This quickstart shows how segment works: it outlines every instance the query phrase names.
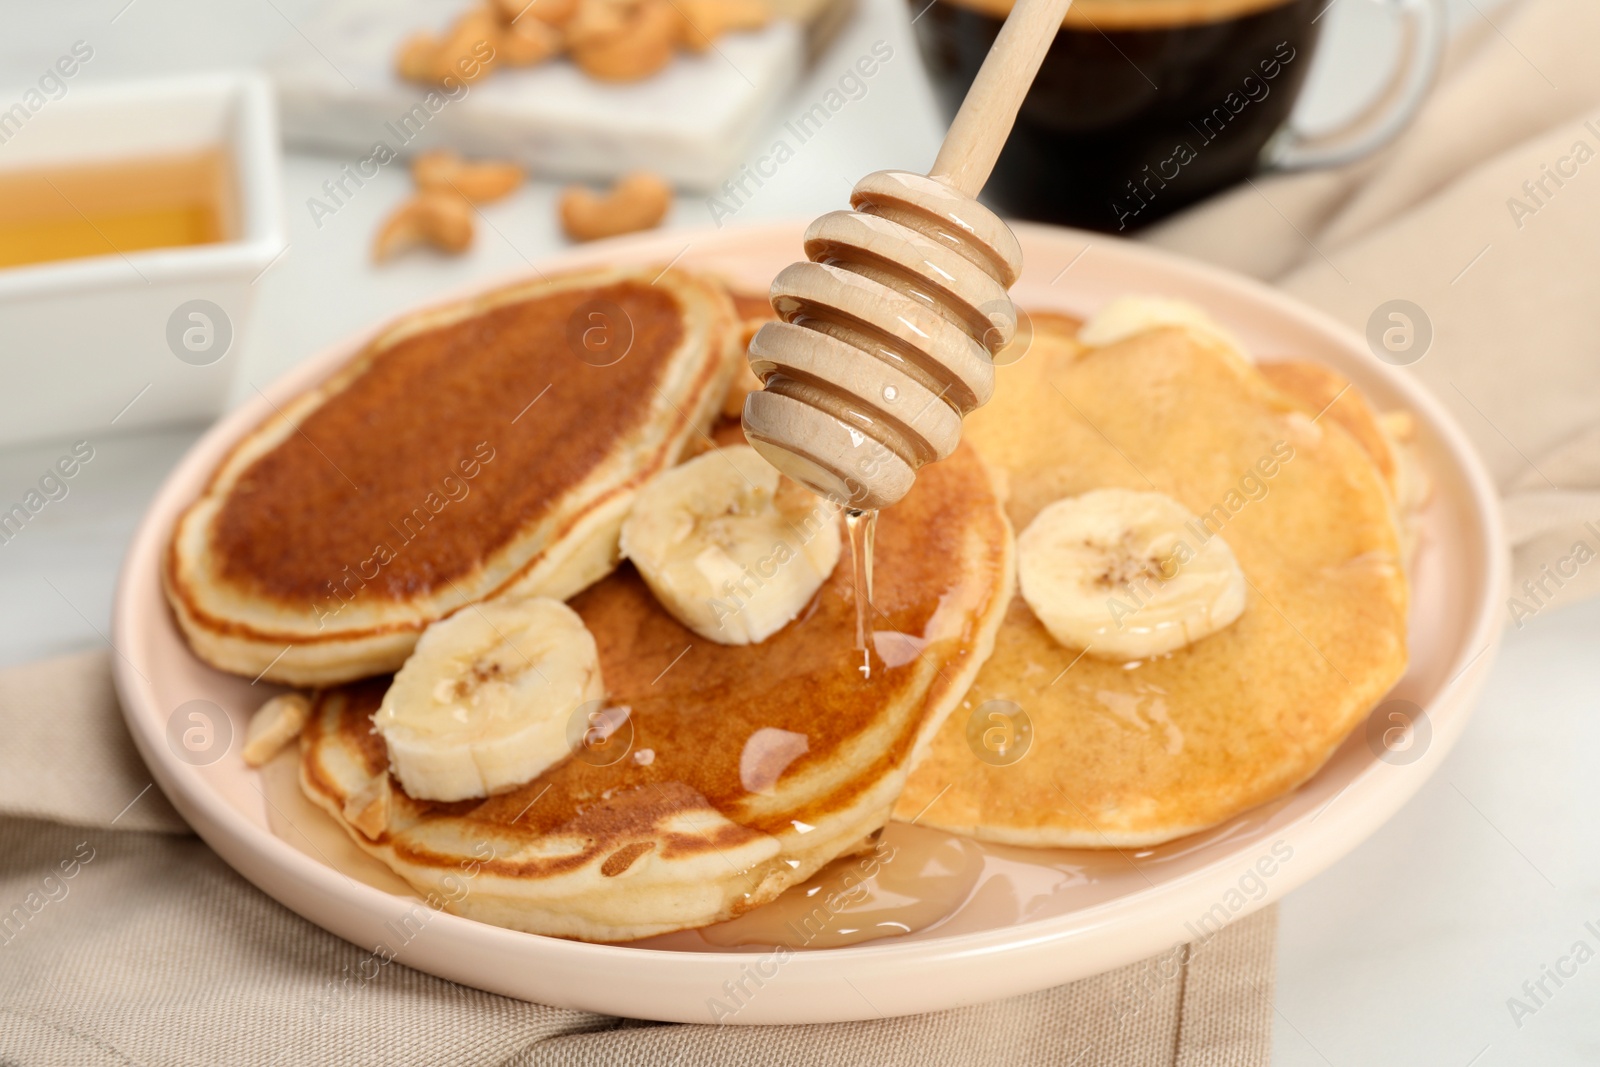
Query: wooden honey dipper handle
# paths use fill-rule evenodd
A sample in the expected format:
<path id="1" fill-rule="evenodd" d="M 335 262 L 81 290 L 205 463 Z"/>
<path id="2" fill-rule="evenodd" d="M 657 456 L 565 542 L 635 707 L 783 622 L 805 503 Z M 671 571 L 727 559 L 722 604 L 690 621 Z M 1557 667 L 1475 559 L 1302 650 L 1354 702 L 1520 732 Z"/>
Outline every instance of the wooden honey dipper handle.
<path id="1" fill-rule="evenodd" d="M 750 366 L 764 387 L 746 398 L 743 422 L 746 439 L 781 472 L 844 506 L 866 510 L 889 506 L 909 492 L 919 467 L 946 457 L 958 445 L 962 417 L 987 401 L 994 390 L 994 355 L 1014 337 L 1018 320 L 1007 291 L 1021 273 L 1021 249 L 1005 222 L 973 198 L 987 179 L 1071 0 L 1019 0 L 998 35 L 953 123 L 930 175 L 885 171 L 867 175 L 854 187 L 851 211 L 834 211 L 816 220 L 804 234 L 805 262 L 792 264 L 775 278 L 770 295 L 780 321 L 764 325 L 749 344 Z"/>
<path id="2" fill-rule="evenodd" d="M 944 183 L 968 197 L 976 197 L 986 183 L 1009 134 L 1022 103 L 1073 0 L 1018 0 L 997 36 L 948 131 L 929 176 Z"/>

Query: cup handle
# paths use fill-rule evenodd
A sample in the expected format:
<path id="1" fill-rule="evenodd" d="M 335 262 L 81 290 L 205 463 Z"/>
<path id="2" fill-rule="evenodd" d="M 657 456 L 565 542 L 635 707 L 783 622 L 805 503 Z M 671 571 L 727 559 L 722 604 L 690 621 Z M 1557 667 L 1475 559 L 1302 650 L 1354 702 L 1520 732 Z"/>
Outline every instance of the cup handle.
<path id="1" fill-rule="evenodd" d="M 1403 54 L 1383 92 L 1373 102 L 1340 128 L 1313 137 L 1286 125 L 1263 149 L 1262 164 L 1268 170 L 1288 171 L 1339 166 L 1354 162 L 1385 146 L 1408 125 L 1431 89 L 1439 68 L 1445 44 L 1446 13 L 1443 0 L 1386 0 L 1386 4 L 1398 14 L 1404 36 Z"/>

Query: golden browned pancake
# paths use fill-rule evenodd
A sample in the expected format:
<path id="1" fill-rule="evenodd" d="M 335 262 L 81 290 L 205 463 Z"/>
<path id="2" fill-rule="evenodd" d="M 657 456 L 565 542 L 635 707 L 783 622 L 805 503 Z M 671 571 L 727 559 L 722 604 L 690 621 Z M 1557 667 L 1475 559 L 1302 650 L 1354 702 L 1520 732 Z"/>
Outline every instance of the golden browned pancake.
<path id="1" fill-rule="evenodd" d="M 713 418 L 739 359 L 737 318 L 722 286 L 682 271 L 630 268 L 593 270 L 530 282 L 404 318 L 386 330 L 322 384 L 285 405 L 235 447 L 175 527 L 163 578 L 178 621 L 198 656 L 221 669 L 293 684 L 328 684 L 395 669 L 404 661 L 424 626 L 466 604 L 503 593 L 568 597 L 608 572 L 616 563 L 618 530 L 636 489 L 649 476 L 672 463 Z"/>
<path id="2" fill-rule="evenodd" d="M 1258 363 L 1259 370 L 1271 385 L 1289 397 L 1298 401 L 1312 414 L 1336 422 L 1360 444 L 1377 467 L 1393 497 L 1397 488 L 1398 468 L 1393 445 L 1382 429 L 1378 418 L 1362 393 L 1350 381 L 1324 365 L 1308 361 L 1293 360 Z"/>
<path id="3" fill-rule="evenodd" d="M 730 288 L 730 295 L 741 321 L 741 351 L 746 351 L 753 336 L 765 323 L 777 319 L 769 298 L 765 293 L 758 294 L 736 288 Z M 724 418 L 737 419 L 742 415 L 746 395 L 762 388 L 760 381 L 751 370 L 747 360 L 743 360 L 725 396 L 721 411 Z"/>
<path id="4" fill-rule="evenodd" d="M 1014 598 L 990 660 L 909 781 L 895 814 L 959 833 L 1030 846 L 1114 847 L 1154 844 L 1205 828 L 1289 791 L 1312 775 L 1404 671 L 1407 590 L 1383 478 L 1360 444 L 1333 418 L 1315 418 L 1229 349 L 1190 330 L 1158 329 L 1102 349 L 1082 351 L 1069 330 L 1041 315 L 1032 349 L 1019 363 L 1002 369 L 994 401 L 968 419 L 964 436 L 1009 477 L 1008 514 L 1019 531 L 1053 501 L 1108 486 L 1165 492 L 1203 520 L 1201 533 L 1226 539 L 1250 584 L 1249 605 L 1234 625 L 1169 655 L 1130 665 L 1083 656 L 1056 643 L 1020 597 Z M 989 701 L 1013 701 L 1031 721 L 1032 745 L 1017 763 L 995 766 L 978 756 L 989 713 L 1012 709 Z"/>
<path id="5" fill-rule="evenodd" d="M 628 708 L 632 744 L 618 761 L 599 767 L 582 751 L 517 790 L 482 801 L 434 805 L 410 800 L 389 777 L 384 742 L 370 727 L 387 683 L 377 680 L 323 693 L 302 742 L 302 788 L 366 849 L 424 893 L 436 893 L 461 915 L 517 929 L 588 940 L 626 940 L 722 921 L 775 897 L 881 829 L 913 763 L 987 657 L 1012 591 L 1012 536 L 999 500 L 974 450 L 966 447 L 923 473 L 911 495 L 880 519 L 872 621 L 873 669 L 864 679 L 855 645 L 855 597 L 849 565 L 838 567 L 798 619 L 759 645 L 719 645 L 694 636 L 663 610 L 630 564 L 570 601 L 595 638 L 610 704 Z"/>
<path id="6" fill-rule="evenodd" d="M 776 315 L 772 308 L 769 296 L 766 292 L 754 292 L 738 288 L 730 288 L 730 294 L 737 313 L 747 327 L 753 322 L 757 324 L 775 319 Z"/>
<path id="7" fill-rule="evenodd" d="M 1388 489 L 1400 538 L 1402 559 L 1409 567 L 1421 538 L 1420 514 L 1431 494 L 1431 483 L 1415 446 L 1415 419 L 1402 409 L 1377 414 L 1363 394 L 1353 384 L 1328 367 L 1304 360 L 1260 363 L 1261 372 L 1282 394 L 1300 402 L 1306 412 L 1336 421 L 1363 447 L 1382 475 Z"/>

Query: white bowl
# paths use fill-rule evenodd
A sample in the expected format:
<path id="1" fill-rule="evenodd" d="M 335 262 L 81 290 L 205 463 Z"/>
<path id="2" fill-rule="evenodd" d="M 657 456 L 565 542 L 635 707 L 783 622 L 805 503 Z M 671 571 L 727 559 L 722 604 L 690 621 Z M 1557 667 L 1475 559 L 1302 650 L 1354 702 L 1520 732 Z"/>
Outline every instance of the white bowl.
<path id="1" fill-rule="evenodd" d="M 1399 763 L 1359 729 L 1312 780 L 1292 794 L 1202 834 L 1151 851 L 1041 851 L 1038 872 L 1053 862 L 1074 872 L 1068 883 L 1019 909 L 1015 892 L 978 894 L 940 927 L 853 947 L 795 952 L 778 968 L 749 952 L 719 951 L 689 935 L 632 946 L 585 944 L 521 933 L 438 912 L 402 943 L 396 958 L 413 967 L 482 989 L 554 1005 L 664 1021 L 712 1022 L 726 982 L 750 984 L 749 967 L 765 966 L 760 986 L 728 1023 L 818 1023 L 931 1011 L 1034 991 L 1146 958 L 1268 904 L 1329 866 L 1371 834 L 1419 788 L 1459 736 L 1497 645 L 1508 563 L 1492 485 L 1464 436 L 1441 406 L 1402 369 L 1380 363 L 1352 331 L 1258 283 L 1115 238 L 1037 226 L 1017 227 L 1027 266 L 1013 293 L 1024 307 L 1085 314 L 1128 290 L 1164 293 L 1197 301 L 1261 356 L 1317 358 L 1350 378 L 1381 408 L 1413 411 L 1434 495 L 1423 517 L 1423 548 L 1414 566 L 1410 667 L 1394 694 L 1425 708 L 1427 732 Z M 261 773 L 245 767 L 235 746 L 207 767 L 192 766 L 168 746 L 168 723 L 187 700 L 208 699 L 226 711 L 236 740 L 267 693 L 243 679 L 214 672 L 191 655 L 162 597 L 157 567 L 172 524 L 234 441 L 291 396 L 329 374 L 366 340 L 358 336 L 308 361 L 215 427 L 174 470 L 151 506 L 127 554 L 113 615 L 117 684 L 132 735 L 161 788 L 205 840 L 240 873 L 293 910 L 367 950 L 393 945 L 417 899 L 340 853 L 356 850 L 337 834 L 327 849 L 277 836 Z M 607 262 L 662 263 L 677 258 L 759 288 L 801 252 L 802 223 L 788 223 L 741 230 L 663 233 L 587 246 L 539 267 L 545 270 Z"/>
<path id="2" fill-rule="evenodd" d="M 8 386 L 0 395 L 0 445 L 38 437 L 59 437 L 214 417 L 223 410 L 254 292 L 253 281 L 284 248 L 278 139 L 273 101 L 267 82 L 254 74 L 216 75 L 78 87 L 74 84 L 21 119 L 9 111 L 0 170 L 31 170 L 221 148 L 231 162 L 240 231 L 228 242 L 97 256 L 0 269 L 0 375 Z M 168 341 L 169 323 L 177 315 L 194 342 L 181 359 Z M 181 310 L 192 301 L 206 301 L 221 312 L 199 305 Z"/>

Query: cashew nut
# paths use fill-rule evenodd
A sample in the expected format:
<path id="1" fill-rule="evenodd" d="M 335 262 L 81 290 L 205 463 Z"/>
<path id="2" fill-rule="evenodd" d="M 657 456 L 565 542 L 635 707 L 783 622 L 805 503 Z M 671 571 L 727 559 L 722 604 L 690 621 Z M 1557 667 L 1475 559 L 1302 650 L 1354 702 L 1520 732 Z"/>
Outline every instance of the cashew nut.
<path id="1" fill-rule="evenodd" d="M 626 30 L 630 14 L 639 6 L 640 0 L 578 0 L 573 16 L 566 25 L 569 46 L 584 46 L 598 44 L 619 36 Z"/>
<path id="2" fill-rule="evenodd" d="M 562 227 L 569 238 L 575 241 L 586 241 L 653 228 L 662 221 L 672 202 L 672 189 L 662 178 L 647 172 L 635 172 L 620 179 L 608 193 L 602 195 L 582 186 L 570 186 L 562 194 L 559 208 Z"/>
<path id="3" fill-rule="evenodd" d="M 564 46 L 562 30 L 530 15 L 502 28 L 498 37 L 498 55 L 508 66 L 521 67 L 536 65 L 559 54 Z"/>
<path id="4" fill-rule="evenodd" d="M 473 234 L 472 208 L 464 198 L 456 194 L 436 191 L 425 191 L 398 208 L 386 221 L 378 232 L 373 249 L 374 261 L 381 262 L 413 247 L 428 244 L 442 251 L 458 255 L 471 245 Z"/>
<path id="5" fill-rule="evenodd" d="M 397 64 L 400 75 L 409 80 L 442 85 L 451 77 L 470 83 L 487 75 L 495 66 L 501 34 L 499 16 L 491 7 L 475 7 L 465 12 L 441 39 L 425 33 L 413 34 L 402 45 Z"/>
<path id="6" fill-rule="evenodd" d="M 402 44 L 397 59 L 397 69 L 401 78 L 411 81 L 429 82 L 433 80 L 434 65 L 439 49 L 439 40 L 433 35 L 423 31 L 408 36 Z"/>
<path id="7" fill-rule="evenodd" d="M 247 766 L 258 767 L 268 762 L 291 741 L 298 737 L 308 720 L 311 706 L 309 700 L 301 693 L 286 693 L 270 698 L 251 717 L 241 754 Z"/>
<path id="8" fill-rule="evenodd" d="M 681 44 L 694 52 L 704 52 L 711 48 L 715 39 L 727 31 L 762 29 L 771 21 L 773 14 L 767 0 L 677 0 L 685 22 Z"/>
<path id="9" fill-rule="evenodd" d="M 579 0 L 496 0 L 501 19 L 508 26 L 517 26 L 525 17 L 536 19 L 552 26 L 562 27 L 573 15 L 577 9 Z"/>
<path id="10" fill-rule="evenodd" d="M 646 78 L 668 65 L 679 46 L 700 53 L 712 47 L 716 37 L 732 30 L 752 30 L 766 26 L 773 17 L 771 0 L 481 0 L 480 6 L 469 9 L 442 38 L 426 34 L 414 34 L 403 43 L 396 63 L 402 78 L 441 85 L 453 77 L 469 83 L 489 73 L 499 63 L 516 67 L 538 64 L 566 50 L 579 68 L 597 80 L 625 82 Z"/>
<path id="11" fill-rule="evenodd" d="M 469 83 L 487 75 L 496 65 L 500 26 L 498 17 L 492 8 L 485 6 L 470 9 L 460 17 L 445 37 L 436 60 L 437 80 L 441 83 L 452 74 Z"/>
<path id="12" fill-rule="evenodd" d="M 577 12 L 567 27 L 568 41 L 573 61 L 589 76 L 604 81 L 634 81 L 650 76 L 665 67 L 671 60 L 682 32 L 682 17 L 672 0 L 581 0 Z"/>
<path id="13" fill-rule="evenodd" d="M 425 192 L 453 193 L 475 204 L 493 201 L 513 192 L 524 181 L 524 170 L 517 163 L 489 161 L 468 162 L 451 150 L 436 150 L 419 155 L 412 163 L 412 175 L 417 187 Z"/>

